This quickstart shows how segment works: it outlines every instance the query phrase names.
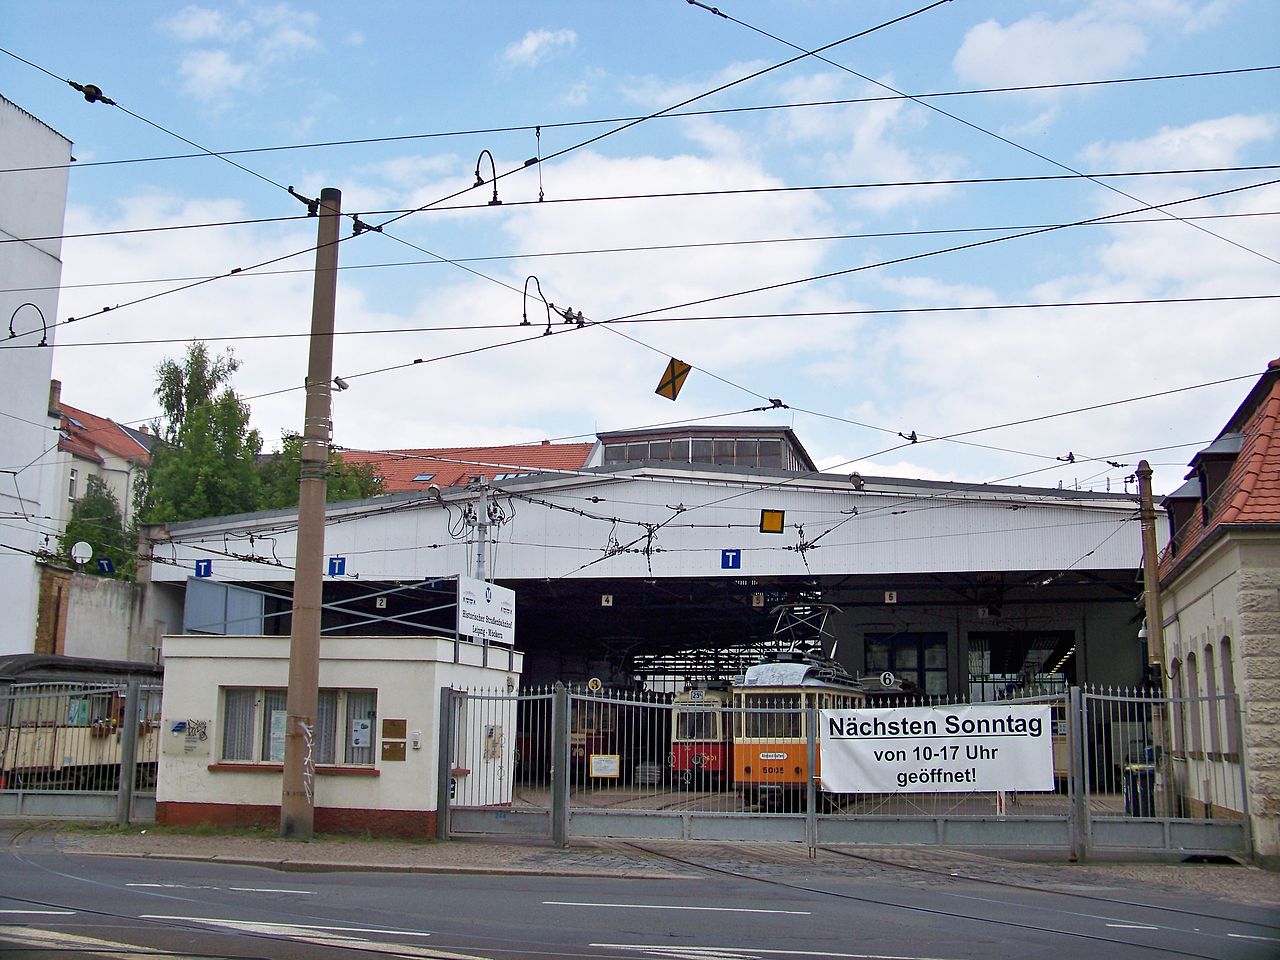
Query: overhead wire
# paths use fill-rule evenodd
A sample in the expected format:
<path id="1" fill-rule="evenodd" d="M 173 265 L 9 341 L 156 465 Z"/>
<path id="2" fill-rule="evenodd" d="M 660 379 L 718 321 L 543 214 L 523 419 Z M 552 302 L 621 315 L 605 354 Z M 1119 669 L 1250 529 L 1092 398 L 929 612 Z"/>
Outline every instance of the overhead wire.
<path id="1" fill-rule="evenodd" d="M 812 55 L 818 59 L 869 83 L 898 95 L 905 96 L 916 104 L 1061 169 L 1084 176 L 1103 188 L 1137 203 L 1147 202 L 1136 196 L 1092 176 L 1080 172 L 1070 165 L 1039 152 L 1027 146 L 948 111 L 928 101 L 909 96 L 887 83 L 874 79 L 851 68 L 821 55 L 821 51 L 812 51 Z M 1176 213 L 1160 208 L 1160 212 L 1180 221 L 1201 232 L 1274 264 L 1280 265 L 1280 260 L 1254 248 L 1212 231 L 1198 224 L 1183 220 Z M 700 3 L 690 3 L 695 7 L 713 12 L 723 18 L 793 49 L 804 51 L 803 47 L 763 29 L 727 14 L 717 8 L 710 8 Z"/>
<path id="2" fill-rule="evenodd" d="M 555 122 L 557 121 L 386 136 L 273 145 L 194 153 L 93 161 L 73 161 L 69 163 L 0 168 L 0 174 L 74 168 L 79 169 L 216 157 L 350 146 L 358 146 L 507 133 L 527 132 L 619 123 L 643 119 L 640 115 Z M 1040 91 L 1227 76 L 1279 70 L 1280 65 L 1260 66 L 1134 77 L 994 87 L 835 99 L 670 112 L 654 119 L 674 119 L 887 102 L 912 98 L 925 99 Z M 0 52 L 14 56 L 10 51 L 0 48 Z"/>
<path id="3" fill-rule="evenodd" d="M 944 228 L 711 241 L 524 252 L 453 258 L 452 263 L 468 263 L 665 251 L 796 243 L 823 242 L 863 239 L 886 239 L 906 237 L 1023 230 L 1056 225 L 1052 224 L 1016 224 L 1004 225 Z M 55 289 L 66 290 L 181 282 L 213 278 L 208 275 L 142 278 L 22 287 L 0 287 L 0 293 L 21 293 Z M 429 260 L 411 260 L 339 265 L 336 269 L 340 272 L 401 267 L 445 265 L 450 262 L 435 256 Z M 1280 211 L 1255 211 L 1249 212 L 1190 215 L 1184 219 L 1236 219 L 1280 215 Z M 312 269 L 298 268 L 283 270 L 266 270 L 235 274 L 239 278 L 260 278 L 314 273 Z M 1113 221 L 1106 226 L 1172 223 L 1164 216 Z M 262 220 L 232 222 L 254 223 L 295 218 L 267 218 Z"/>
<path id="4" fill-rule="evenodd" d="M 639 124 L 806 58 L 809 54 L 805 53 L 723 84 L 639 119 L 625 123 L 536 160 L 540 164 L 558 158 L 622 132 Z M 86 315 L 52 323 L 48 328 L 53 328 L 153 300 L 200 286 L 231 275 L 253 270 L 320 249 L 318 244 L 297 252 L 257 263 L 247 267 L 239 267 L 210 279 L 198 281 L 96 311 Z M 435 201 L 415 208 L 376 225 L 366 225 L 366 231 L 355 231 L 352 235 L 332 242 L 338 245 L 364 232 L 377 233 L 395 239 L 391 234 L 385 233 L 385 228 L 396 222 L 467 193 L 486 184 L 477 177 L 478 182 Z M 823 46 L 818 50 L 827 50 L 920 15 L 942 5 L 950 0 L 934 0 L 925 6 Z M 5 53 L 60 81 L 64 79 L 50 71 L 12 53 L 4 48 L 0 48 Z M 492 181 L 495 190 L 498 181 L 528 168 L 528 163 L 499 174 L 495 169 Z M 86 99 L 91 102 L 95 99 L 84 86 L 65 80 L 69 84 L 85 93 Z M 290 195 L 298 197 L 290 187 L 283 187 Z M 101 91 L 94 87 L 98 100 L 102 100 Z"/>
<path id="5" fill-rule="evenodd" d="M 1085 179 L 1095 183 L 1101 179 L 1255 172 L 1280 169 L 1280 164 L 1248 165 L 1150 170 L 1100 172 L 1089 174 L 1060 174 L 889 181 L 732 188 L 552 198 L 540 200 L 503 200 L 505 207 L 669 199 L 687 199 L 771 194 L 896 188 L 1034 183 Z M 0 237 L 0 244 L 60 241 L 117 236 L 140 235 L 188 230 L 291 222 L 310 219 L 308 214 L 298 215 L 187 223 L 20 237 Z M 434 213 L 484 209 L 489 203 L 460 205 L 435 205 L 423 210 L 413 209 L 363 211 L 360 216 L 418 212 Z M 461 265 L 461 261 L 432 254 L 440 261 Z"/>

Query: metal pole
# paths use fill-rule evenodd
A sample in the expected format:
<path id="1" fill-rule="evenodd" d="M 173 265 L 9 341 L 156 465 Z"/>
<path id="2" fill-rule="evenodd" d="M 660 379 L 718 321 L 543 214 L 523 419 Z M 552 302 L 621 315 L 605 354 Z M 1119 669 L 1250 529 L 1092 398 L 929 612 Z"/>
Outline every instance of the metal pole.
<path id="1" fill-rule="evenodd" d="M 122 719 L 120 776 L 118 794 L 117 825 L 126 826 L 130 821 L 133 795 L 136 778 L 136 763 L 139 720 L 140 680 L 135 678 L 127 682 L 124 714 Z"/>
<path id="2" fill-rule="evenodd" d="M 550 756 L 551 764 L 551 808 L 550 812 L 552 840 L 555 845 L 565 847 L 568 843 L 568 817 L 570 785 L 569 764 L 569 718 L 570 704 L 568 688 L 558 681 L 554 686 L 552 704 Z"/>
<path id="3" fill-rule="evenodd" d="M 480 495 L 477 513 L 477 546 L 475 562 L 475 573 L 476 579 L 483 581 L 487 579 L 486 574 L 486 561 L 489 521 L 488 513 L 489 509 L 487 478 L 482 475 L 476 480 Z"/>
<path id="4" fill-rule="evenodd" d="M 1166 661 L 1164 645 L 1154 507 L 1151 482 L 1153 470 L 1145 459 L 1139 462 L 1136 472 L 1138 483 L 1143 555 L 1143 581 L 1148 650 L 1148 666 L 1154 680 L 1156 700 L 1152 703 L 1152 737 L 1157 778 L 1156 791 L 1161 798 L 1159 815 L 1165 817 L 1173 816 L 1170 802 L 1169 761 L 1164 748 L 1169 741 L 1165 734 Z"/>
<path id="5" fill-rule="evenodd" d="M 311 840 L 314 827 L 315 746 L 319 675 L 319 649 L 323 579 L 324 526 L 331 419 L 331 382 L 341 197 L 341 191 L 326 187 L 321 194 L 300 478 L 297 541 L 291 635 L 280 825 L 280 835 Z"/>
<path id="6" fill-rule="evenodd" d="M 818 758 L 818 711 L 816 706 L 803 707 L 802 714 L 806 724 L 806 835 L 809 859 L 816 859 L 818 840 L 817 806 Z"/>
<path id="7" fill-rule="evenodd" d="M 1068 779 L 1069 785 L 1071 861 L 1082 863 L 1088 858 L 1090 826 L 1089 819 L 1088 765 L 1086 761 L 1086 742 L 1087 728 L 1082 690 L 1077 686 L 1069 687 L 1066 711 L 1070 768 Z"/>
<path id="8" fill-rule="evenodd" d="M 457 716 L 455 693 L 450 687 L 441 687 L 439 741 L 437 805 L 436 822 L 436 839 L 447 840 L 451 839 L 450 827 L 453 756 L 453 748 L 456 738 L 454 728 Z"/>

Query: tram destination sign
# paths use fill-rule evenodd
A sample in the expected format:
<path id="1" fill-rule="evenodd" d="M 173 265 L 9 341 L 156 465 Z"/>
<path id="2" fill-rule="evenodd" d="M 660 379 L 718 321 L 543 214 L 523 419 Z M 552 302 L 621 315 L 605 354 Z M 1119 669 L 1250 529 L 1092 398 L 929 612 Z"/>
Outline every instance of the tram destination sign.
<path id="1" fill-rule="evenodd" d="M 819 711 L 822 789 L 838 793 L 897 793 L 1023 791 L 1053 791 L 1051 706 L 980 704 L 913 708 L 886 708 Z"/>

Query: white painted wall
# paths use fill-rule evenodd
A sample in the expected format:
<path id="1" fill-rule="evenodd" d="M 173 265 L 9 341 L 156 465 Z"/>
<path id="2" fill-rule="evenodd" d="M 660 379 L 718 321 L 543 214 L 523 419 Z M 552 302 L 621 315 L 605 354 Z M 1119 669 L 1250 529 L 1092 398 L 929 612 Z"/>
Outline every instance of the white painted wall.
<path id="1" fill-rule="evenodd" d="M 381 742 L 382 719 L 405 719 L 408 731 L 421 731 L 421 748 L 407 750 L 404 762 L 375 760 L 376 777 L 318 775 L 315 806 L 353 809 L 427 811 L 436 810 L 438 771 L 440 695 L 441 687 L 499 689 L 517 688 L 524 655 L 513 651 L 510 671 L 505 650 L 490 649 L 490 667 L 482 666 L 483 648 L 465 641 L 458 645 L 460 663 L 454 663 L 455 643 L 450 639 L 429 637 L 323 638 L 318 680 L 321 688 L 377 690 L 376 748 Z M 290 639 L 285 637 L 165 636 L 164 712 L 157 802 L 280 805 L 283 776 L 277 772 L 208 770 L 223 755 L 219 689 L 225 687 L 287 687 Z M 205 721 L 208 732 L 207 751 L 186 752 L 173 725 L 190 720 Z M 509 768 L 501 781 L 509 786 L 513 778 Z M 510 802 L 509 796 L 491 798 L 489 803 Z M 509 749 L 503 761 L 510 765 Z"/>
<path id="2" fill-rule="evenodd" d="M 1141 563 L 1140 533 L 1134 499 L 1112 495 L 1081 496 L 1062 491 L 990 487 L 964 490 L 868 479 L 865 490 L 855 491 L 840 477 L 780 484 L 746 476 L 702 476 L 642 468 L 621 479 L 611 475 L 510 485 L 533 499 L 509 501 L 499 489 L 492 498 L 515 517 L 496 529 L 496 561 L 487 576 L 499 580 L 574 576 L 651 578 L 935 573 L 986 570 L 1136 569 Z M 451 576 L 468 570 L 474 550 L 448 533 L 470 494 L 448 491 L 444 506 L 424 498 L 392 497 L 356 505 L 329 505 L 330 518 L 364 516 L 326 528 L 325 553 L 347 556 L 346 575 L 373 580 L 409 580 Z M 212 577 L 234 581 L 291 580 L 296 541 L 292 512 L 173 524 L 170 543 L 157 544 L 153 579 L 172 582 L 187 578 L 210 551 L 261 556 L 268 564 L 214 558 Z M 783 534 L 759 533 L 760 511 L 765 508 L 785 511 Z M 650 557 L 639 551 L 648 542 L 642 525 L 671 520 L 678 504 L 691 511 L 656 532 Z M 835 526 L 806 557 L 794 549 L 800 542 L 799 523 L 808 542 Z M 721 564 L 723 549 L 741 549 L 741 568 L 728 570 Z M 602 557 L 611 536 L 634 549 Z"/>
<path id="3" fill-rule="evenodd" d="M 48 523 L 37 518 L 54 515 L 56 474 L 57 419 L 48 417 L 48 396 L 56 329 L 48 331 L 46 348 L 27 348 L 41 341 L 41 313 L 48 323 L 56 322 L 61 267 L 59 239 L 0 244 L 0 323 L 5 324 L 0 340 L 0 513 L 6 518 L 0 532 L 0 607 L 6 613 L 0 633 L 0 654 L 33 651 L 40 572 L 29 552 L 43 547 Z M 0 233 L 5 239 L 61 235 L 65 210 L 68 174 L 65 168 L 11 173 L 0 176 Z M 0 96 L 0 166 L 6 169 L 70 163 L 70 141 Z M 10 319 L 19 337 L 7 338 Z"/>

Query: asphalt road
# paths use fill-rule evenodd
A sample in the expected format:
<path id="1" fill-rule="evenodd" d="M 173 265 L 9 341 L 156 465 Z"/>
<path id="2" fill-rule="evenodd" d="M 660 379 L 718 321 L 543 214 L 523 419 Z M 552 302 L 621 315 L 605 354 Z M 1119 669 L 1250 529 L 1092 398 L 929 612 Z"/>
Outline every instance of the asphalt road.
<path id="1" fill-rule="evenodd" d="M 83 855 L 62 849 L 51 833 L 0 853 L 0 958 L 126 957 L 145 947 L 173 957 L 345 958 L 378 955 L 430 958 L 696 958 L 702 960 L 825 958 L 928 960 L 979 958 L 1280 958 L 1280 919 L 1272 909 L 1189 895 L 1091 887 L 1075 891 L 893 871 L 873 875 L 807 870 L 803 864 L 772 864 L 745 872 L 678 863 L 681 872 L 668 878 L 361 872 L 286 872 L 246 865 Z"/>

